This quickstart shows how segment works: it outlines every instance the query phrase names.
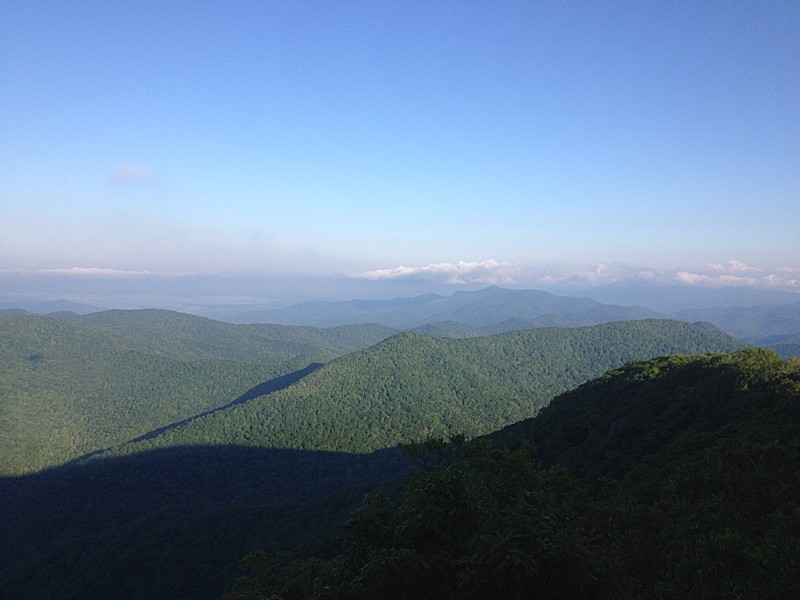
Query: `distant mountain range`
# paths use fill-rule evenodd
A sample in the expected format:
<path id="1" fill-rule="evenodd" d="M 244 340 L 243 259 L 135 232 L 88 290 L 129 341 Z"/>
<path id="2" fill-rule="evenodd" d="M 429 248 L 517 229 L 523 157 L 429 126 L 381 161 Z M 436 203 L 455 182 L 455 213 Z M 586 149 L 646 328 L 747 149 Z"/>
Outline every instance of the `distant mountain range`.
<path id="1" fill-rule="evenodd" d="M 673 314 L 673 318 L 691 322 L 700 321 L 706 321 L 712 323 L 724 331 L 736 337 L 749 341 L 758 342 L 764 338 L 794 334 L 800 334 L 800 302 L 781 305 L 763 305 L 748 307 L 718 308 L 695 310 L 686 310 Z"/>
<path id="2" fill-rule="evenodd" d="M 586 298 L 559 296 L 536 290 L 514 290 L 497 287 L 489 287 L 478 291 L 459 291 L 449 296 L 430 294 L 408 298 L 398 298 L 387 300 L 354 300 L 339 302 L 310 302 L 279 309 L 265 309 L 229 314 L 224 320 L 245 323 L 266 322 L 293 325 L 306 325 L 325 327 L 354 323 L 378 323 L 399 329 L 413 329 L 440 322 L 456 322 L 477 329 L 497 326 L 506 321 L 514 320 L 539 326 L 581 326 L 613 321 L 657 317 L 658 313 L 639 307 L 608 305 Z"/>
<path id="3" fill-rule="evenodd" d="M 260 305 L 238 306 L 196 306 L 187 312 L 219 321 L 237 324 L 271 324 L 325 328 L 356 324 L 378 324 L 394 330 L 413 330 L 445 337 L 472 337 L 540 327 L 576 327 L 622 320 L 665 318 L 694 322 L 709 322 L 726 332 L 745 341 L 774 348 L 785 356 L 797 355 L 797 338 L 800 334 L 800 293 L 715 288 L 689 289 L 669 287 L 663 289 L 664 302 L 657 302 L 658 286 L 592 289 L 593 298 L 554 294 L 539 290 L 502 288 L 493 286 L 474 291 L 458 291 L 450 295 L 430 293 L 416 296 L 378 300 L 310 301 L 279 308 Z M 22 298 L 16 299 L 0 300 L 0 313 L 14 309 L 64 318 L 98 312 L 110 313 L 88 305 L 63 300 L 41 301 Z M 632 303 L 606 303 L 605 298 L 628 298 Z M 669 303 L 669 298 L 677 295 L 683 299 L 680 303 Z M 697 308 L 669 309 L 677 304 Z"/>
<path id="4" fill-rule="evenodd" d="M 449 337 L 469 337 L 542 327 L 577 327 L 617 321 L 653 318 L 665 318 L 693 322 L 709 322 L 729 334 L 755 344 L 764 344 L 790 356 L 797 341 L 782 336 L 800 335 L 800 301 L 786 304 L 768 304 L 746 307 L 726 307 L 685 310 L 674 313 L 658 312 L 641 307 L 606 304 L 587 298 L 560 296 L 537 290 L 515 290 L 496 287 L 490 287 L 477 291 L 460 291 L 448 296 L 433 294 L 387 300 L 352 300 L 340 302 L 310 302 L 278 309 L 261 309 L 229 313 L 219 318 L 238 323 L 270 323 L 327 327 L 358 323 L 376 323 L 397 329 L 412 330 Z"/>
<path id="5" fill-rule="evenodd" d="M 94 306 L 66 300 L 34 300 L 27 298 L 22 297 L 10 299 L 0 299 L 0 311 L 15 310 L 37 314 L 47 314 L 59 312 L 69 312 L 77 314 L 86 314 L 102 310 L 101 308 Z"/>

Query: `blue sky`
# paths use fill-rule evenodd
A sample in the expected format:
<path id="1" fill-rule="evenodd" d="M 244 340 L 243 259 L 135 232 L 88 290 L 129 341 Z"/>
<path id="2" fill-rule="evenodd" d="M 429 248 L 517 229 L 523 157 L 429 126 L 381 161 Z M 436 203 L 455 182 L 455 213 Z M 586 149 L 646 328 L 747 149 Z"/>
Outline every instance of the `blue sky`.
<path id="1" fill-rule="evenodd" d="M 0 12 L 0 272 L 86 276 L 240 274 L 344 275 L 368 280 L 420 277 L 440 282 L 540 286 L 555 281 L 665 280 L 687 284 L 766 285 L 800 290 L 800 2 L 780 2 L 45 2 L 4 0 Z"/>

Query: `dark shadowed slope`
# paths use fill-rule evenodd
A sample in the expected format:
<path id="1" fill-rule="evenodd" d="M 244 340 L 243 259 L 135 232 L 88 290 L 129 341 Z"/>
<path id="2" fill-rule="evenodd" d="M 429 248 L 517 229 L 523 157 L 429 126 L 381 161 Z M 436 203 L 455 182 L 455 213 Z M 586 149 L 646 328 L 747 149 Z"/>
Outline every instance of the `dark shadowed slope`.
<path id="1" fill-rule="evenodd" d="M 256 545 L 275 552 L 325 547 L 364 493 L 365 487 L 402 472 L 407 462 L 394 450 L 365 455 L 309 452 L 228 446 L 212 447 L 195 446 L 171 448 L 123 458 L 90 461 L 80 465 L 61 466 L 32 475 L 0 478 L 0 504 L 3 508 L 0 532 L 0 589 L 6 598 L 121 599 L 169 598 L 218 599 L 234 577 L 238 559 Z"/>

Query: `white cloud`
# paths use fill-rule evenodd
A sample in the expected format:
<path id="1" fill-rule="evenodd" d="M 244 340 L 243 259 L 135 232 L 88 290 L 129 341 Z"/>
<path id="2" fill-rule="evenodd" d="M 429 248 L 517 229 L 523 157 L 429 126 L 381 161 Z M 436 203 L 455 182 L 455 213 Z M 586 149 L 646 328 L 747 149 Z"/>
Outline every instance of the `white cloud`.
<path id="1" fill-rule="evenodd" d="M 729 269 L 735 271 L 750 271 L 755 270 L 754 268 L 749 266 L 742 262 L 735 260 L 728 261 Z"/>
<path id="2" fill-rule="evenodd" d="M 523 286 L 564 287 L 593 287 L 619 283 L 637 283 L 717 287 L 747 286 L 792 289 L 800 288 L 799 268 L 784 267 L 772 269 L 761 269 L 736 260 L 731 260 L 724 263 L 707 263 L 698 269 L 656 269 L 641 266 L 615 263 L 600 263 L 586 271 L 554 273 L 552 269 L 499 262 L 491 259 L 472 263 L 467 261 L 434 263 L 422 266 L 405 266 L 355 273 L 351 277 L 369 280 L 385 280 L 417 277 L 454 285 L 475 284 Z"/>
<path id="3" fill-rule="evenodd" d="M 726 264 L 708 263 L 704 265 L 707 270 L 694 272 L 686 270 L 677 271 L 674 275 L 674 280 L 680 283 L 691 285 L 701 285 L 717 287 L 734 286 L 751 286 L 796 288 L 800 286 L 797 278 L 792 275 L 797 271 L 793 268 L 783 267 L 772 269 L 766 269 L 752 266 L 737 260 L 729 260 Z"/>
<path id="4" fill-rule="evenodd" d="M 147 271 L 125 270 L 118 269 L 98 267 L 71 267 L 67 268 L 38 269 L 34 272 L 42 274 L 58 274 L 82 276 L 88 275 L 91 276 L 111 276 L 115 277 L 124 276 L 131 276 L 150 275 L 154 273 Z"/>
<path id="5" fill-rule="evenodd" d="M 650 268 L 621 264 L 608 264 L 602 263 L 587 271 L 579 271 L 567 276 L 560 277 L 549 274 L 538 278 L 538 282 L 544 285 L 597 286 L 614 283 L 632 283 L 645 282 L 655 284 L 678 284 L 692 286 L 722 287 L 743 286 L 800 289 L 800 282 L 798 275 L 800 268 L 785 267 L 766 269 L 752 266 L 738 260 L 731 260 L 724 263 L 705 263 L 702 268 L 694 269 L 657 270 Z"/>
<path id="6" fill-rule="evenodd" d="M 472 284 L 474 283 L 496 285 L 512 285 L 517 283 L 514 273 L 516 269 L 513 265 L 489 259 L 475 262 L 460 261 L 456 263 L 449 262 L 435 263 L 417 267 L 400 266 L 388 269 L 381 269 L 352 274 L 354 278 L 373 280 L 380 280 L 419 277 L 456 285 Z"/>
<path id="7" fill-rule="evenodd" d="M 697 284 L 703 280 L 703 276 L 698 274 L 684 271 L 679 271 L 674 274 L 674 279 L 678 282 L 691 285 Z"/>
<path id="8" fill-rule="evenodd" d="M 614 281 L 618 278 L 611 272 L 606 264 L 601 263 L 597 264 L 591 271 L 578 272 L 571 276 L 570 280 L 586 283 L 594 283 Z"/>
<path id="9" fill-rule="evenodd" d="M 713 271 L 718 272 L 733 273 L 751 271 L 757 270 L 743 262 L 735 260 L 729 260 L 726 264 L 714 263 L 705 263 L 705 267 Z"/>
<path id="10" fill-rule="evenodd" d="M 145 167 L 140 166 L 138 165 L 129 164 L 118 166 L 111 175 L 111 180 L 118 183 L 126 183 L 151 180 L 152 175 L 151 171 Z"/>

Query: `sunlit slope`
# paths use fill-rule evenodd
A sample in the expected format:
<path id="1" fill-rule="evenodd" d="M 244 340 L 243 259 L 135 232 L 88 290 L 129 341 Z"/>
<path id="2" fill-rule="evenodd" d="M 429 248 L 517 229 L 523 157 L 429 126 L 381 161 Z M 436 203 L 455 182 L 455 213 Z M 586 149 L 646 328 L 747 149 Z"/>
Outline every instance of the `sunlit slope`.
<path id="1" fill-rule="evenodd" d="M 142 443 L 130 444 L 115 451 L 126 453 L 175 445 L 208 444 L 237 444 L 264 447 L 367 452 L 431 434 L 462 431 L 471 436 L 486 433 L 533 415 L 554 396 L 627 361 L 669 354 L 735 350 L 742 344 L 712 327 L 662 320 L 621 322 L 575 329 L 540 329 L 467 339 L 445 339 L 407 332 L 336 360 L 288 388 L 203 418 Z"/>
<path id="2" fill-rule="evenodd" d="M 11 312 L 0 313 L 0 474 L 20 473 L 53 465 L 132 439 L 152 430 L 232 402 L 258 384 L 307 365 L 312 360 L 325 360 L 385 338 L 391 330 L 371 326 L 349 327 L 316 331 L 310 328 L 230 325 L 168 311 L 112 311 L 64 320 Z"/>
<path id="3" fill-rule="evenodd" d="M 301 357 L 327 360 L 372 345 L 396 332 L 391 328 L 374 324 L 348 325 L 323 329 L 312 327 L 264 324 L 236 325 L 173 311 L 149 309 L 145 310 L 111 310 L 73 317 L 69 322 L 103 332 L 121 341 L 181 359 L 220 359 L 256 363 L 282 363 Z"/>

